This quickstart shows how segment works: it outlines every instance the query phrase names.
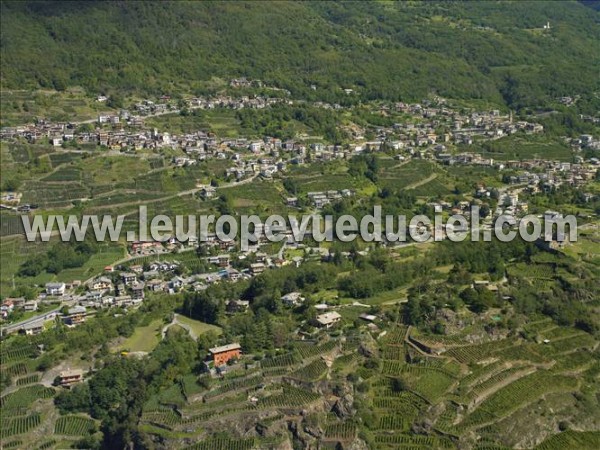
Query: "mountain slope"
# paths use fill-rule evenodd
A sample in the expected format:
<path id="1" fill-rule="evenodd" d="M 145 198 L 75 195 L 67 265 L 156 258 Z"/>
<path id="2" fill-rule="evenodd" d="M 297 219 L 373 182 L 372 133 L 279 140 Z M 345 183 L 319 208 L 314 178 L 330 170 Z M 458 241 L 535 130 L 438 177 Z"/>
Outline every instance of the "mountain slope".
<path id="1" fill-rule="evenodd" d="M 356 2 L 341 3 L 319 2 L 272 3 L 262 2 L 46 2 L 3 2 L 1 22 L 2 88 L 58 88 L 80 85 L 91 91 L 120 90 L 126 92 L 204 91 L 211 77 L 227 79 L 239 76 L 262 79 L 270 84 L 291 89 L 295 95 L 330 100 L 344 97 L 340 88 L 354 88 L 361 98 L 418 99 L 432 92 L 454 98 L 479 98 L 516 107 L 538 103 L 548 98 L 599 90 L 600 52 L 600 13 L 579 3 L 510 2 L 428 3 Z M 551 30 L 541 29 L 549 20 Z"/>

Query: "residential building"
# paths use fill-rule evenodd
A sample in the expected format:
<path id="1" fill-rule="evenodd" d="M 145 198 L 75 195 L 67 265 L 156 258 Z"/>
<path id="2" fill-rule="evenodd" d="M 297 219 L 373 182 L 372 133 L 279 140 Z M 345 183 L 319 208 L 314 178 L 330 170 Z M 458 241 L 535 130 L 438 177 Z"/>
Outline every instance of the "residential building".
<path id="1" fill-rule="evenodd" d="M 334 311 L 332 312 L 328 312 L 317 316 L 316 321 L 319 327 L 325 328 L 329 328 L 333 326 L 338 323 L 341 319 L 341 315 Z"/>
<path id="2" fill-rule="evenodd" d="M 209 349 L 210 356 L 212 359 L 215 367 L 218 367 L 227 364 L 228 361 L 235 358 L 236 359 L 241 356 L 241 348 L 240 344 L 236 343 L 226 345 L 212 348 Z"/>
<path id="3" fill-rule="evenodd" d="M 132 285 L 137 281 L 137 277 L 135 273 L 128 272 L 124 272 L 120 274 L 123 282 L 126 286 L 130 286 Z"/>
<path id="4" fill-rule="evenodd" d="M 60 296 L 64 295 L 66 286 L 65 283 L 60 283 L 53 282 L 45 284 L 46 293 L 51 296 Z"/>
<path id="5" fill-rule="evenodd" d="M 74 326 L 84 322 L 86 314 L 86 308 L 82 306 L 75 306 L 67 310 L 67 314 L 63 316 L 63 321 L 68 325 Z"/>
<path id="6" fill-rule="evenodd" d="M 37 301 L 33 300 L 29 301 L 28 301 L 23 304 L 23 310 L 26 312 L 32 312 L 37 310 L 38 309 L 38 305 Z"/>
<path id="7" fill-rule="evenodd" d="M 281 300 L 285 305 L 290 306 L 296 306 L 300 304 L 304 301 L 304 298 L 300 292 L 291 292 L 281 297 Z"/>
<path id="8" fill-rule="evenodd" d="M 132 298 L 136 300 L 140 299 L 144 299 L 144 288 L 145 286 L 143 282 L 136 282 L 132 287 Z"/>
<path id="9" fill-rule="evenodd" d="M 71 370 L 67 370 L 59 373 L 59 384 L 62 386 L 67 386 L 83 381 L 83 371 L 79 369 L 75 369 Z"/>

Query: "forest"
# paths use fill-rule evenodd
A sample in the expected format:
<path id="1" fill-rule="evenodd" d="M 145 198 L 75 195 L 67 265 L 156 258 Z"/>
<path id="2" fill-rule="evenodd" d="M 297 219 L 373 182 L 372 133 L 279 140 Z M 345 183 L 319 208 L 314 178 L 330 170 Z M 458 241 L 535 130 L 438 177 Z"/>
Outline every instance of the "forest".
<path id="1" fill-rule="evenodd" d="M 235 76 L 261 80 L 268 86 L 289 89 L 294 97 L 349 104 L 372 99 L 419 100 L 432 93 L 452 98 L 478 99 L 515 108 L 543 104 L 556 97 L 599 90 L 600 14 L 586 3 L 508 2 L 339 2 L 290 2 L 286 3 L 250 2 L 2 2 L 1 54 L 4 62 L 1 75 L 3 89 L 65 89 L 78 85 L 93 93 L 121 94 L 209 93 Z"/>

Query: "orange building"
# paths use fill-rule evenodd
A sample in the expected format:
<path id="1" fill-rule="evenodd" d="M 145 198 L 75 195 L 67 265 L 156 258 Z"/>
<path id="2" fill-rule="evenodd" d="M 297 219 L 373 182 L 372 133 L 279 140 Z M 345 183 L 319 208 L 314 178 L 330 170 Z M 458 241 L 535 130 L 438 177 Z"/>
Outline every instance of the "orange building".
<path id="1" fill-rule="evenodd" d="M 236 343 L 226 345 L 209 349 L 210 355 L 213 360 L 214 366 L 217 367 L 224 365 L 230 360 L 234 358 L 239 358 L 241 355 L 241 345 Z"/>

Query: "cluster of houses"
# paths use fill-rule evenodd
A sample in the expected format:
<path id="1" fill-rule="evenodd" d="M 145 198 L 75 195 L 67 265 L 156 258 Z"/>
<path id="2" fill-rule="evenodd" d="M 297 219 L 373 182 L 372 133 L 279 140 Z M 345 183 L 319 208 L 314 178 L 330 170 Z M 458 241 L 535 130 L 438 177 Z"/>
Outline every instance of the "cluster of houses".
<path id="1" fill-rule="evenodd" d="M 211 158 L 228 160 L 232 163 L 226 170 L 226 176 L 239 180 L 258 175 L 267 179 L 287 170 L 287 164 L 302 164 L 307 161 L 316 162 L 351 157 L 366 151 L 374 152 L 392 149 L 399 160 L 412 156 L 435 159 L 442 164 L 477 165 L 524 171 L 510 176 L 509 183 L 527 183 L 533 192 L 552 188 L 565 183 L 575 186 L 581 186 L 594 177 L 600 162 L 596 157 L 585 163 L 581 157 L 574 163 L 543 160 L 509 161 L 498 162 L 475 153 L 450 153 L 445 144 L 472 144 L 474 139 L 493 139 L 520 131 L 539 134 L 544 128 L 539 124 L 522 121 L 513 122 L 512 114 L 503 114 L 498 110 L 483 112 L 467 112 L 447 106 L 445 99 L 435 98 L 418 104 L 398 103 L 380 106 L 380 113 L 398 112 L 409 115 L 414 119 L 387 127 L 372 127 L 378 134 L 375 140 L 366 141 L 360 126 L 352 130 L 354 143 L 343 145 L 328 145 L 317 142 L 310 144 L 300 141 L 279 139 L 267 136 L 259 140 L 251 140 L 243 137 L 219 139 L 214 134 L 201 131 L 176 135 L 154 129 L 133 131 L 122 126 L 137 117 L 124 110 L 118 115 L 101 115 L 98 119 L 99 128 L 93 132 L 76 132 L 73 124 L 51 123 L 42 119 L 33 125 L 14 128 L 2 128 L 1 138 L 24 138 L 34 141 L 41 137 L 50 138 L 54 145 L 73 139 L 83 142 L 95 142 L 115 150 L 168 148 L 182 151 L 182 155 L 172 157 L 172 164 L 178 167 L 186 167 Z M 223 97 L 209 98 L 197 97 L 187 101 L 189 108 L 220 108 L 265 107 L 282 100 L 260 97 Z M 320 208 L 334 201 L 354 194 L 349 188 L 339 191 L 310 192 L 307 196 L 312 207 Z M 139 114 L 156 114 L 176 108 L 169 98 L 164 96 L 157 102 L 146 100 L 135 106 Z M 574 149 L 600 149 L 600 141 L 588 134 L 569 141 Z M 163 251 L 163 246 L 152 247 L 153 243 L 147 243 L 134 254 L 150 254 Z M 214 186 L 203 186 L 199 193 L 202 198 L 211 199 L 217 195 Z M 2 201 L 3 205 L 19 203 L 18 193 Z M 232 80 L 232 86 L 255 85 L 250 80 Z M 285 202 L 291 207 L 298 206 L 298 197 L 288 197 Z M 319 107 L 328 108 L 332 106 L 319 101 Z M 112 128 L 106 129 L 102 124 L 110 124 Z"/>
<path id="2" fill-rule="evenodd" d="M 569 141 L 571 145 L 575 151 L 579 151 L 587 149 L 594 150 L 600 150 L 600 139 L 595 139 L 593 135 L 585 134 L 581 135 L 577 138 L 570 139 Z M 595 123 L 600 123 L 600 120 L 596 119 Z"/>
<path id="3" fill-rule="evenodd" d="M 498 110 L 494 110 L 487 112 L 472 112 L 468 113 L 446 106 L 445 99 L 436 98 L 432 100 L 424 100 L 419 104 L 409 104 L 401 102 L 390 105 L 382 105 L 378 112 L 383 115 L 388 115 L 393 112 L 400 112 L 411 116 L 413 120 L 394 124 L 390 127 L 374 127 L 378 135 L 375 140 L 356 144 L 353 148 L 354 153 L 367 150 L 374 151 L 389 149 L 397 151 L 404 150 L 412 154 L 425 152 L 424 148 L 434 147 L 437 152 L 443 152 L 447 143 L 471 145 L 476 139 L 495 139 L 522 131 L 526 133 L 543 133 L 543 125 L 524 121 L 513 121 L 512 114 L 504 115 Z M 352 131 L 353 140 L 364 141 L 363 130 L 356 129 Z"/>
<path id="4" fill-rule="evenodd" d="M 36 316 L 34 320 L 23 322 L 20 326 L 8 328 L 6 332 L 8 334 L 15 332 L 19 332 L 26 335 L 36 335 L 42 333 L 45 329 L 46 322 L 59 318 L 67 327 L 73 327 L 85 322 L 88 312 L 85 306 L 78 305 L 74 305 L 61 312 L 54 310 L 47 313 Z M 6 319 L 15 309 L 19 309 L 25 312 L 34 312 L 38 311 L 39 301 L 35 300 L 26 300 L 22 298 L 6 298 L 2 304 L 2 318 Z"/>
<path id="5" fill-rule="evenodd" d="M 335 190 L 322 191 L 314 192 L 310 192 L 307 194 L 312 206 L 319 209 L 332 202 L 340 200 L 344 198 L 350 197 L 354 195 L 353 191 L 349 189 L 344 189 L 339 191 Z M 288 206 L 296 206 L 298 199 L 292 198 L 287 200 Z M 295 199 L 296 204 L 293 203 Z"/>
<path id="6" fill-rule="evenodd" d="M 83 293 L 75 289 L 81 285 L 81 281 L 68 284 L 60 282 L 50 282 L 45 285 L 45 292 L 39 295 L 38 299 L 27 301 L 23 298 L 7 299 L 2 303 L 2 317 L 7 318 L 16 308 L 28 312 L 37 311 L 39 302 L 59 301 L 72 306 L 68 313 L 63 315 L 63 321 L 68 325 L 76 325 L 82 322 L 87 314 L 85 308 L 106 308 L 117 307 L 134 308 L 139 306 L 144 300 L 147 292 L 174 294 L 182 290 L 195 291 L 205 290 L 209 285 L 222 282 L 236 282 L 243 279 L 249 279 L 261 273 L 268 267 L 274 265 L 282 265 L 284 261 L 272 261 L 265 253 L 258 251 L 259 244 L 252 247 L 253 261 L 248 268 L 240 270 L 231 267 L 231 256 L 225 253 L 206 257 L 207 263 L 215 265 L 217 269 L 211 272 L 182 276 L 176 274 L 181 263 L 174 261 L 157 261 L 144 266 L 137 264 L 129 266 L 126 271 L 115 271 L 113 267 L 107 266 L 102 275 L 88 282 Z M 33 334 L 42 330 L 40 326 L 27 334 Z M 243 303 L 230 307 L 243 309 Z M 240 255 L 243 260 L 248 255 Z M 211 248 L 212 241 L 206 245 Z M 137 244 L 136 249 L 141 248 Z"/>
<path id="7" fill-rule="evenodd" d="M 19 310 L 25 312 L 33 312 L 38 310 L 38 301 L 34 300 L 27 300 L 23 297 L 19 297 L 15 298 L 6 298 L 0 306 L 0 318 L 5 319 L 12 313 Z"/>
<path id="8" fill-rule="evenodd" d="M 267 154 L 280 151 L 292 153 L 292 162 L 303 162 L 309 150 L 305 144 L 268 137 L 258 141 L 251 141 L 245 138 L 218 140 L 213 134 L 201 132 L 173 135 L 155 130 L 126 131 L 125 126 L 137 128 L 142 125 L 144 116 L 179 112 L 178 107 L 168 96 L 163 96 L 159 101 L 145 100 L 135 105 L 132 111 L 122 110 L 117 114 L 102 114 L 98 116 L 96 132 L 76 132 L 76 124 L 64 123 L 53 123 L 40 119 L 35 124 L 19 127 L 3 128 L 0 133 L 1 139 L 24 138 L 33 143 L 45 138 L 58 147 L 65 141 L 74 140 L 81 143 L 95 143 L 117 150 L 159 149 L 164 147 L 181 149 L 187 153 L 188 159 L 178 159 L 175 164 L 186 165 L 195 159 L 200 160 L 212 157 L 226 157 L 222 151 L 248 149 L 253 154 Z M 364 137 L 365 131 L 358 126 L 349 131 L 354 143 L 344 146 L 315 143 L 310 146 L 312 160 L 328 160 L 347 157 L 366 151 L 376 151 L 385 149 L 415 151 L 422 147 L 441 146 L 445 143 L 471 144 L 477 138 L 496 138 L 522 131 L 538 134 L 543 131 L 543 125 L 521 121 L 513 122 L 512 115 L 503 115 L 498 111 L 466 113 L 447 106 L 444 99 L 437 98 L 417 104 L 399 103 L 381 106 L 378 112 L 382 114 L 397 112 L 411 115 L 411 120 L 388 127 L 372 127 L 378 136 L 375 140 L 366 141 Z M 214 97 L 195 97 L 185 101 L 187 109 L 209 109 L 222 108 L 235 109 L 250 108 L 261 109 L 289 100 L 276 97 L 241 97 L 218 96 Z M 235 86 L 255 85 L 250 80 L 231 80 Z M 339 106 L 315 101 L 314 106 L 324 108 L 334 108 Z M 447 130 L 441 134 L 440 129 Z"/>

